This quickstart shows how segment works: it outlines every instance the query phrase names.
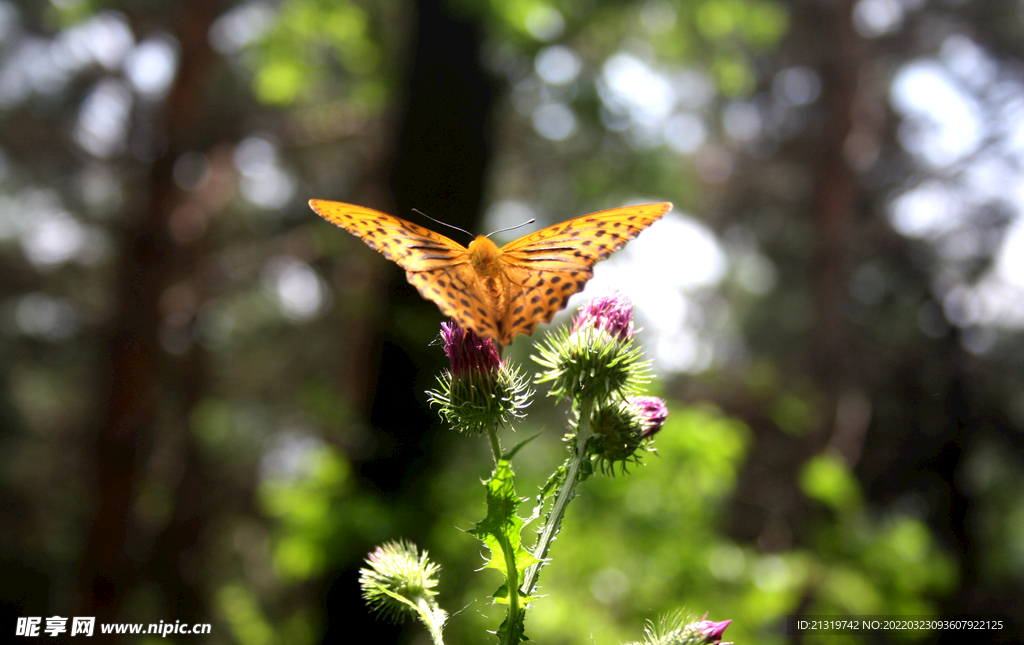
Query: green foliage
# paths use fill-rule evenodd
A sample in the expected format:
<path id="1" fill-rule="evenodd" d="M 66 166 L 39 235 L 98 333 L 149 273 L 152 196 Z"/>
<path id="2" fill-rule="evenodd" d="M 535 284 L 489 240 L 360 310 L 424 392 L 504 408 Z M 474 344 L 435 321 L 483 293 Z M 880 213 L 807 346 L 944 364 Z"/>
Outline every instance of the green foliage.
<path id="1" fill-rule="evenodd" d="M 828 455 L 818 455 L 805 464 L 800 481 L 802 491 L 809 497 L 829 506 L 836 511 L 855 510 L 861 507 L 862 501 L 858 483 L 839 457 Z"/>
<path id="2" fill-rule="evenodd" d="M 274 630 L 267 620 L 254 593 L 244 585 L 235 583 L 220 588 L 216 594 L 216 606 L 219 614 L 227 622 L 236 641 L 244 645 L 270 645 L 275 642 Z"/>
<path id="3" fill-rule="evenodd" d="M 989 577 L 1003 584 L 1014 579 L 1024 579 L 1024 477 L 1012 455 L 1012 451 L 1003 438 L 987 437 L 967 457 L 964 477 L 969 488 L 983 500 L 971 512 L 978 514 L 980 527 L 978 540 L 984 545 L 983 551 L 982 566 Z"/>
<path id="4" fill-rule="evenodd" d="M 675 405 L 656 440 L 657 455 L 627 478 L 590 478 L 564 519 L 565 529 L 550 551 L 557 564 L 544 570 L 543 601 L 532 603 L 526 625 L 533 639 L 544 642 L 625 642 L 637 639 L 637 625 L 655 613 L 668 613 L 682 605 L 712 610 L 716 617 L 733 618 L 728 640 L 738 642 L 783 643 L 775 627 L 809 595 L 818 599 L 813 613 L 887 613 L 898 609 L 930 616 L 934 611 L 933 598 L 940 597 L 956 580 L 955 568 L 920 521 L 898 513 L 874 521 L 861 509 L 859 487 L 845 468 L 831 459 L 812 459 L 802 478 L 809 496 L 837 501 L 835 507 L 846 510 L 834 523 L 824 523 L 803 543 L 777 553 L 761 553 L 758 548 L 725 538 L 715 527 L 746 460 L 751 438 L 749 428 L 711 407 Z M 459 620 L 449 626 L 451 642 L 470 639 L 478 624 Z M 478 502 L 467 498 L 466 514 Z M 477 591 L 467 588 L 463 604 Z"/>
<path id="5" fill-rule="evenodd" d="M 812 428 L 815 421 L 814 406 L 808 397 L 799 395 L 790 391 L 779 395 L 773 403 L 771 411 L 772 419 L 783 431 L 796 436 L 806 435 Z"/>
<path id="6" fill-rule="evenodd" d="M 259 45 L 253 84 L 257 99 L 268 104 L 284 106 L 300 101 L 331 98 L 331 93 L 340 92 L 353 104 L 376 110 L 381 107 L 381 86 L 384 79 L 380 75 L 381 49 L 372 32 L 372 17 L 367 9 L 349 0 L 286 0 L 282 5 L 272 30 Z"/>
<path id="7" fill-rule="evenodd" d="M 262 511 L 275 521 L 277 527 L 273 548 L 273 563 L 278 574 L 285 580 L 298 581 L 307 580 L 321 574 L 364 539 L 374 540 L 385 536 L 389 533 L 390 515 L 385 508 L 368 498 L 351 494 L 351 469 L 346 459 L 332 447 L 322 446 L 309 453 L 305 472 L 269 478 L 260 484 L 257 495 Z"/>
<path id="8" fill-rule="evenodd" d="M 521 532 L 525 521 L 516 514 L 519 504 L 523 501 L 515 493 L 512 468 L 508 460 L 500 459 L 490 479 L 484 483 L 487 491 L 487 516 L 468 531 L 483 542 L 488 548 L 491 555 L 484 567 L 500 570 L 506 582 L 493 596 L 495 603 L 506 604 L 510 602 L 510 585 L 516 590 L 521 608 L 534 599 L 519 593 L 523 574 L 526 568 L 539 561 L 521 545 Z"/>
<path id="9" fill-rule="evenodd" d="M 935 599 L 941 597 L 957 582 L 958 574 L 954 561 L 938 547 L 926 524 L 915 517 L 893 512 L 877 516 L 864 507 L 859 486 L 843 462 L 836 457 L 821 455 L 809 461 L 801 475 L 801 487 L 808 496 L 827 505 L 835 515 L 833 521 L 819 525 L 813 534 L 813 551 L 818 558 L 808 561 L 812 567 L 807 580 L 808 596 L 814 599 L 809 614 L 832 615 L 890 614 L 934 617 L 938 614 Z"/>
<path id="10" fill-rule="evenodd" d="M 701 35 L 710 40 L 736 38 L 754 47 L 768 47 L 776 45 L 786 31 L 788 20 L 785 8 L 778 3 L 760 0 L 706 0 L 699 4 L 696 13 L 696 25 Z"/>
<path id="11" fill-rule="evenodd" d="M 58 25 L 62 28 L 70 27 L 95 14 L 97 10 L 96 3 L 91 0 L 69 0 L 65 2 L 51 3 L 47 8 L 47 12 L 50 18 Z"/>

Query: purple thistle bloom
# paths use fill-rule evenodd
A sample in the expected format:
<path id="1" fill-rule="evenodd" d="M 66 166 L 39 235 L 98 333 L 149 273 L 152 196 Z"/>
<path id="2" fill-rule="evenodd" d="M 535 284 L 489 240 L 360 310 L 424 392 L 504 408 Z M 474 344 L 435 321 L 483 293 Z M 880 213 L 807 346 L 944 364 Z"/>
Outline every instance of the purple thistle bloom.
<path id="1" fill-rule="evenodd" d="M 703 634 L 705 638 L 705 643 L 716 645 L 730 645 L 732 644 L 722 642 L 722 637 L 727 626 L 731 623 L 731 619 L 718 622 L 703 620 L 689 624 L 688 628 Z"/>
<path id="2" fill-rule="evenodd" d="M 458 378 L 473 374 L 489 375 L 497 373 L 501 366 L 500 356 L 492 340 L 488 338 L 481 338 L 471 330 L 464 330 L 455 321 L 441 324 L 441 334 L 445 352 L 450 361 L 452 377 Z"/>
<path id="3" fill-rule="evenodd" d="M 439 389 L 427 391 L 430 402 L 439 406 L 441 416 L 454 428 L 462 432 L 477 434 L 522 417 L 522 409 L 527 407 L 531 394 L 526 378 L 502 359 L 494 342 L 460 327 L 455 321 L 441 324 L 441 337 L 445 351 L 450 361 L 450 369 L 446 370 L 438 377 Z"/>
<path id="4" fill-rule="evenodd" d="M 638 410 L 640 415 L 644 422 L 645 428 L 641 436 L 643 438 L 650 437 L 660 431 L 668 415 L 668 410 L 664 401 L 658 397 L 644 396 L 630 396 L 625 400 L 632 406 Z"/>
<path id="5" fill-rule="evenodd" d="M 634 332 L 633 327 L 633 304 L 623 295 L 617 291 L 611 291 L 605 295 L 598 296 L 584 304 L 579 310 L 578 315 L 574 320 L 573 333 L 589 327 L 604 331 L 621 341 L 627 342 L 631 339 Z"/>

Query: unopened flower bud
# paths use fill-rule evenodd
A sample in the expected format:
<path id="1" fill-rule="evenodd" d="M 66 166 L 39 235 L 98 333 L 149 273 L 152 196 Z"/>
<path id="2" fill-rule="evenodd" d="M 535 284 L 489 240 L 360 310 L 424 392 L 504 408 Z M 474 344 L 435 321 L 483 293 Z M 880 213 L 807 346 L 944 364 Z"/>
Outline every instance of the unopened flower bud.
<path id="1" fill-rule="evenodd" d="M 701 642 L 716 645 L 733 645 L 730 643 L 723 643 L 722 638 L 725 630 L 731 622 L 731 618 L 730 620 L 721 621 L 717 622 L 705 620 L 698 621 L 690 624 L 687 629 L 692 630 L 703 635 L 705 640 Z"/>
<path id="2" fill-rule="evenodd" d="M 642 438 L 648 438 L 660 431 L 668 415 L 668 410 L 664 401 L 658 397 L 644 396 L 629 396 L 626 400 L 638 413 L 644 424 L 645 428 L 642 433 Z"/>
<path id="3" fill-rule="evenodd" d="M 366 557 L 367 567 L 360 568 L 360 584 L 364 598 L 371 607 L 385 618 L 397 622 L 407 616 L 416 615 L 422 602 L 432 603 L 436 592 L 432 590 L 438 583 L 437 574 L 440 567 L 429 560 L 426 552 L 419 552 L 415 545 L 404 541 L 392 541 L 378 547 Z"/>
<path id="4" fill-rule="evenodd" d="M 628 645 L 734 645 L 721 641 L 724 631 L 732 620 L 717 622 L 705 620 L 694 620 L 692 616 L 680 611 L 675 611 L 661 617 L 656 624 L 649 622 L 645 632 L 645 639 L 641 642 L 636 642 Z"/>
<path id="5" fill-rule="evenodd" d="M 593 434 L 590 440 L 590 450 L 600 470 L 607 474 L 614 474 L 615 465 L 619 464 L 624 473 L 628 462 L 639 463 L 638 451 L 641 447 L 643 427 L 634 411 L 627 406 L 620 403 L 606 406 L 600 406 L 595 409 L 591 421 L 591 430 Z"/>
<path id="6" fill-rule="evenodd" d="M 645 440 L 659 430 L 668 413 L 664 403 L 660 398 L 646 397 L 628 397 L 624 401 L 596 407 L 592 417 L 591 428 L 593 435 L 591 442 L 591 450 L 597 464 L 602 472 L 613 474 L 617 463 L 625 473 L 628 462 L 639 464 L 643 453 L 653 450 Z"/>

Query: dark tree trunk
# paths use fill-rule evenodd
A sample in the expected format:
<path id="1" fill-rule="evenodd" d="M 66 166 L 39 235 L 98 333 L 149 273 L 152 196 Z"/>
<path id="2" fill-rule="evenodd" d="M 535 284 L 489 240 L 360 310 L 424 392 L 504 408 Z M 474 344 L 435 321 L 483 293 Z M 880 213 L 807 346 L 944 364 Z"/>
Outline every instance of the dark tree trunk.
<path id="1" fill-rule="evenodd" d="M 452 4 L 436 0 L 421 0 L 417 6 L 414 40 L 390 179 L 396 215 L 410 219 L 412 208 L 472 231 L 481 209 L 490 157 L 490 118 L 494 103 L 494 87 L 481 62 L 481 24 L 467 16 L 455 15 Z M 430 525 L 430 512 L 421 501 L 426 487 L 417 483 L 428 474 L 422 470 L 440 444 L 434 431 L 439 428 L 436 417 L 425 406 L 425 393 L 444 364 L 441 349 L 413 344 L 402 328 L 402 320 L 438 317 L 436 306 L 423 300 L 406 281 L 404 273 L 392 266 L 392 277 L 371 357 L 370 378 L 377 378 L 368 417 L 381 447 L 371 459 L 361 464 L 360 473 L 368 482 L 403 506 L 405 537 L 417 540 L 416 532 Z M 359 633 L 374 633 L 374 641 L 391 642 L 395 636 L 386 625 L 367 615 L 359 595 L 356 569 L 341 572 L 331 587 L 327 602 L 329 624 L 323 643 L 333 643 Z M 416 311 L 424 316 L 397 317 L 398 311 Z"/>
<path id="2" fill-rule="evenodd" d="M 179 551 L 159 551 L 173 564 L 154 566 L 150 561 L 153 551 L 146 546 L 135 517 L 135 504 L 162 410 L 160 401 L 166 401 L 166 355 L 159 344 L 159 300 L 173 274 L 191 257 L 171 236 L 167 222 L 182 196 L 172 177 L 173 162 L 181 152 L 195 148 L 195 132 L 203 121 L 210 70 L 214 57 L 208 42 L 209 27 L 217 14 L 217 3 L 195 0 L 179 7 L 174 35 L 182 45 L 178 71 L 156 130 L 166 133 L 167 149 L 151 164 L 143 189 L 136 193 L 136 206 L 128 212 L 118 268 L 118 308 L 97 373 L 102 404 L 94 431 L 95 509 L 81 562 L 77 615 L 95 616 L 98 623 L 115 621 L 125 600 L 142 578 L 154 569 L 165 573 L 163 582 L 181 575 L 175 562 Z M 180 593 L 191 585 L 174 583 L 165 593 L 173 596 L 178 615 L 188 620 L 201 614 L 199 601 L 189 593 Z M 199 362 L 188 373 L 190 392 L 198 391 L 203 377 Z M 171 425 L 186 428 L 187 400 L 183 400 Z"/>

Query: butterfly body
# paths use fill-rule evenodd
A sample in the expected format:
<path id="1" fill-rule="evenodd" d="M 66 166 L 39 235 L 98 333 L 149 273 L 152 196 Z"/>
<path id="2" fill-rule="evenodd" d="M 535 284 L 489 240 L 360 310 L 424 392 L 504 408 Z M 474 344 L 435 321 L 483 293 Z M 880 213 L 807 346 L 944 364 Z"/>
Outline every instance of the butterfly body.
<path id="1" fill-rule="evenodd" d="M 531 334 L 539 322 L 549 322 L 557 311 L 564 308 L 570 296 L 582 290 L 592 275 L 593 265 L 624 245 L 672 208 L 668 203 L 646 204 L 593 213 L 551 226 L 513 241 L 500 248 L 487 237 L 478 236 L 467 248 L 444 236 L 404 220 L 360 206 L 322 200 L 311 200 L 310 205 L 319 215 L 359 237 L 368 245 L 405 269 L 408 280 L 419 292 L 462 326 L 505 347 L 519 334 Z"/>
<path id="2" fill-rule="evenodd" d="M 469 246 L 467 250 L 471 264 L 478 275 L 495 278 L 501 274 L 501 250 L 488 238 L 484 236 L 478 236 Z"/>

